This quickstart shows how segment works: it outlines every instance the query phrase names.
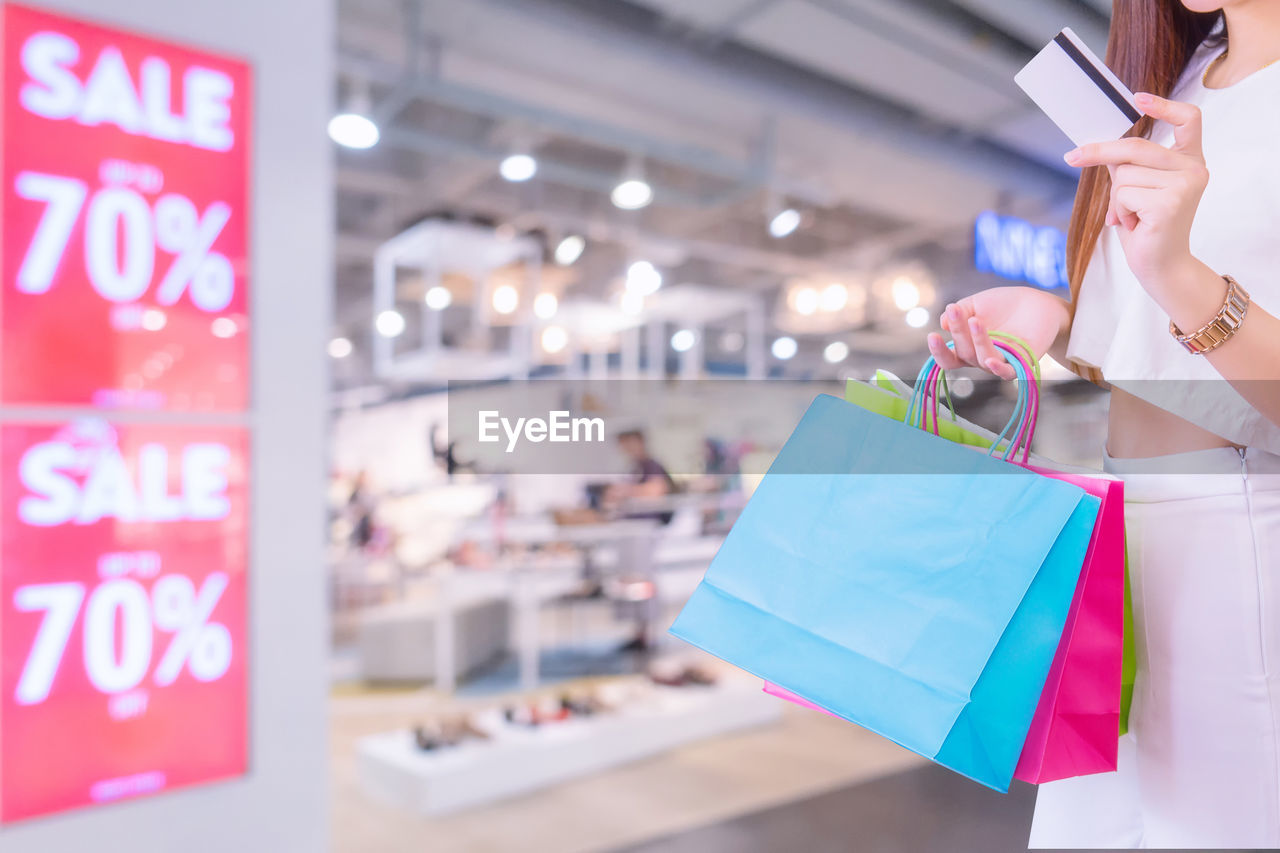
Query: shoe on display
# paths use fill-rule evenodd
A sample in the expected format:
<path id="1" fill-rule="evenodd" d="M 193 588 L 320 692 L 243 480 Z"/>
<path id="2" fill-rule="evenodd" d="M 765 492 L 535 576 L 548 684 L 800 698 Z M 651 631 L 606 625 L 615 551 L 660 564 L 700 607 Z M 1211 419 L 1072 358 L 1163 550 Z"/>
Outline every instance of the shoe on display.
<path id="1" fill-rule="evenodd" d="M 625 643 L 618 647 L 617 651 L 624 654 L 631 653 L 642 653 L 650 651 L 650 645 L 647 638 L 643 635 L 638 635 Z"/>

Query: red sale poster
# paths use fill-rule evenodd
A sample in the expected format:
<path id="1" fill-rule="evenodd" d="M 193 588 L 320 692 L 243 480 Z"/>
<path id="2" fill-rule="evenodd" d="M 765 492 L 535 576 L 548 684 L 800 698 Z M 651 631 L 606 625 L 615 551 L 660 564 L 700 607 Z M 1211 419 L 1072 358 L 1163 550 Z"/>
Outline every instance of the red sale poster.
<path id="1" fill-rule="evenodd" d="M 0 428 L 0 820 L 10 821 L 97 803 L 106 803 L 245 773 L 247 764 L 246 599 L 248 468 L 247 432 L 241 428 L 158 425 L 113 425 L 95 417 L 57 425 L 10 425 Z"/>
<path id="2" fill-rule="evenodd" d="M 250 69 L 242 62 L 16 5 L 0 5 L 2 102 L 0 125 L 0 402 L 9 405 L 84 405 L 193 411 L 244 410 L 248 395 L 248 237 L 251 106 Z"/>

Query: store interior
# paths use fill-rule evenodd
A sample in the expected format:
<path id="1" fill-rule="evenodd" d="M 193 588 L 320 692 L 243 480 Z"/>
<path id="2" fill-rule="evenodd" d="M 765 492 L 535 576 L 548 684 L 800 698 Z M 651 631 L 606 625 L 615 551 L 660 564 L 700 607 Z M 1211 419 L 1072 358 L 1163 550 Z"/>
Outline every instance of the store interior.
<path id="1" fill-rule="evenodd" d="M 759 683 L 666 633 L 764 472 L 812 398 L 885 371 L 911 382 L 927 355 L 925 339 L 946 303 L 998 283 L 1063 288 L 1063 239 L 1077 175 L 1061 161 L 1064 138 L 1014 86 L 1012 76 L 1065 23 L 1100 51 L 1106 41 L 1109 1 L 1039 0 L 1033 3 L 768 0 L 577 2 L 570 0 L 341 0 L 338 7 L 335 95 L 336 216 L 328 560 L 332 644 L 330 721 L 335 850 L 1013 850 L 1024 846 L 1033 789 L 996 796 L 856 727 L 765 695 Z M 513 407 L 539 381 L 555 387 L 569 409 L 597 414 L 611 426 L 604 445 L 538 446 L 511 454 L 477 443 L 474 413 Z M 1047 407 L 1035 450 L 1073 464 L 1097 464 L 1105 409 L 1097 390 L 1046 358 Z M 968 418 L 1002 423 L 1013 403 L 1010 388 L 974 375 L 955 377 L 954 396 Z M 664 475 L 637 475 L 652 460 Z"/>
<path id="2" fill-rule="evenodd" d="M 5 189 L 4 270 L 35 237 L 34 201 L 111 202 L 87 243 L 63 221 L 70 262 L 0 293 L 2 510 L 17 505 L 19 440 L 101 448 L 122 437 L 115 472 L 131 488 L 141 469 L 147 515 L 131 507 L 55 528 L 7 527 L 0 555 L 0 677 L 7 692 L 34 658 L 48 683 L 0 702 L 2 744 L 26 743 L 27 764 L 0 754 L 0 851 L 54 853 L 106 850 L 603 853 L 607 851 L 1004 851 L 1025 849 L 1035 788 L 1020 782 L 1003 795 L 941 768 L 863 728 L 765 693 L 760 679 L 700 651 L 668 631 L 808 405 L 855 382 L 909 395 L 944 306 L 985 288 L 1012 284 L 1066 294 L 1065 233 L 1079 173 L 1062 161 L 1069 142 L 1017 87 L 1012 78 L 1064 25 L 1102 53 L 1112 0 L 78 0 L 4 2 L 4 120 L 27 122 L 45 137 L 4 135 L 3 176 L 54 152 L 62 159 L 22 198 Z M 1036 452 L 1065 464 L 1099 466 L 1107 405 L 1100 390 L 1046 356 Z M 22 604 L 7 585 L 68 592 L 49 555 L 89 538 L 56 661 L 34 651 L 47 601 Z M 949 376 L 948 396 L 962 416 L 997 433 L 1016 405 L 1013 387 L 970 369 Z M 224 441 L 226 475 L 208 475 L 215 512 L 188 517 L 179 443 Z M 189 124 L 226 133 L 204 140 L 177 119 L 179 81 L 212 105 Z M 106 84 L 61 114 L 50 93 L 78 92 L 98 54 Z M 80 600 L 91 586 L 99 643 L 80 639 Z M 79 497 L 77 455 L 44 497 Z M 100 561 L 115 549 L 149 555 L 178 552 L 159 581 L 159 561 Z M 29 346 L 22 325 L 33 315 L 54 330 Z M 176 645 L 167 677 L 149 667 Z M 21 100 L 38 71 L 49 90 Z M 85 386 L 60 399 L 62 376 Z M 30 570 L 27 544 L 48 564 Z"/>

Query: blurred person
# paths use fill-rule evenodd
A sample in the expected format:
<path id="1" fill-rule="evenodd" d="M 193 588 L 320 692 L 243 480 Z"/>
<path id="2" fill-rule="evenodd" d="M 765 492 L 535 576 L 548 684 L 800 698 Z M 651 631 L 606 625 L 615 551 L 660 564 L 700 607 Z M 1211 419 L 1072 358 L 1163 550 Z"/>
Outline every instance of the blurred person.
<path id="1" fill-rule="evenodd" d="M 631 482 L 612 484 L 606 492 L 606 504 L 623 506 L 622 517 L 636 519 L 655 519 L 665 526 L 675 515 L 670 509 L 649 511 L 640 509 L 628 510 L 624 507 L 627 501 L 664 498 L 675 493 L 675 483 L 666 468 L 649 453 L 645 434 L 640 430 L 626 430 L 616 435 L 619 449 L 632 461 Z M 624 652 L 643 652 L 648 650 L 649 621 L 647 609 L 641 609 L 642 614 L 637 622 L 635 635 L 619 649 Z"/>
<path id="2" fill-rule="evenodd" d="M 428 443 L 434 460 L 445 472 L 449 482 L 454 482 L 455 475 L 461 471 L 468 471 L 475 474 L 475 463 L 463 463 L 459 461 L 456 455 L 457 442 L 446 438 L 442 440 L 438 437 L 443 431 L 440 424 L 434 423 L 429 427 Z"/>
<path id="3" fill-rule="evenodd" d="M 352 526 L 351 543 L 358 550 L 364 550 L 372 544 L 374 537 L 374 519 L 375 501 L 369 490 L 366 472 L 362 470 L 356 475 L 347 503 L 347 510 Z"/>
<path id="4" fill-rule="evenodd" d="M 955 344 L 952 353 L 938 334 L 929 335 L 929 348 L 944 370 L 976 365 L 1008 380 L 1014 375 L 990 343 L 989 330 L 1010 332 L 1111 391 L 1104 469 L 1126 480 L 1126 522 L 1138 665 L 1129 734 L 1121 739 L 1119 771 L 1040 785 L 1031 838 L 1032 848 L 1129 847 L 1280 847 L 1280 475 L 1280 251 L 1275 232 L 1280 188 L 1280 0 L 1126 0 L 1114 4 L 1107 63 L 1135 92 L 1143 118 L 1128 139 L 1080 147 L 1065 155 L 1068 163 L 1083 168 L 1067 245 L 1072 302 L 1024 286 L 983 291 L 947 307 L 941 324 Z"/>
<path id="5" fill-rule="evenodd" d="M 631 481 L 625 483 L 613 484 L 607 492 L 607 502 L 618 504 L 628 500 L 649 498 L 654 499 L 669 496 L 675 492 L 675 483 L 665 467 L 650 454 L 645 435 L 641 430 L 629 430 L 618 433 L 617 438 L 619 449 L 632 461 Z M 672 512 L 653 513 L 627 514 L 631 518 L 659 518 L 664 524 L 670 521 Z"/>

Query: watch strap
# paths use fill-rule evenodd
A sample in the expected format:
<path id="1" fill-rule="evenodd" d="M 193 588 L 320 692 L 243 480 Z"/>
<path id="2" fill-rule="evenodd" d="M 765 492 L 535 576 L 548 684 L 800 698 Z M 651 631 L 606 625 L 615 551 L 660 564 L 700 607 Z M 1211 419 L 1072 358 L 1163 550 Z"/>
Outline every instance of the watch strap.
<path id="1" fill-rule="evenodd" d="M 1198 330 L 1189 334 L 1183 334 L 1171 320 L 1169 326 L 1170 332 L 1181 345 L 1192 355 L 1202 355 L 1217 348 L 1233 337 L 1242 324 L 1251 301 L 1250 296 L 1232 276 L 1221 276 L 1228 285 L 1223 305 L 1215 317 Z"/>

